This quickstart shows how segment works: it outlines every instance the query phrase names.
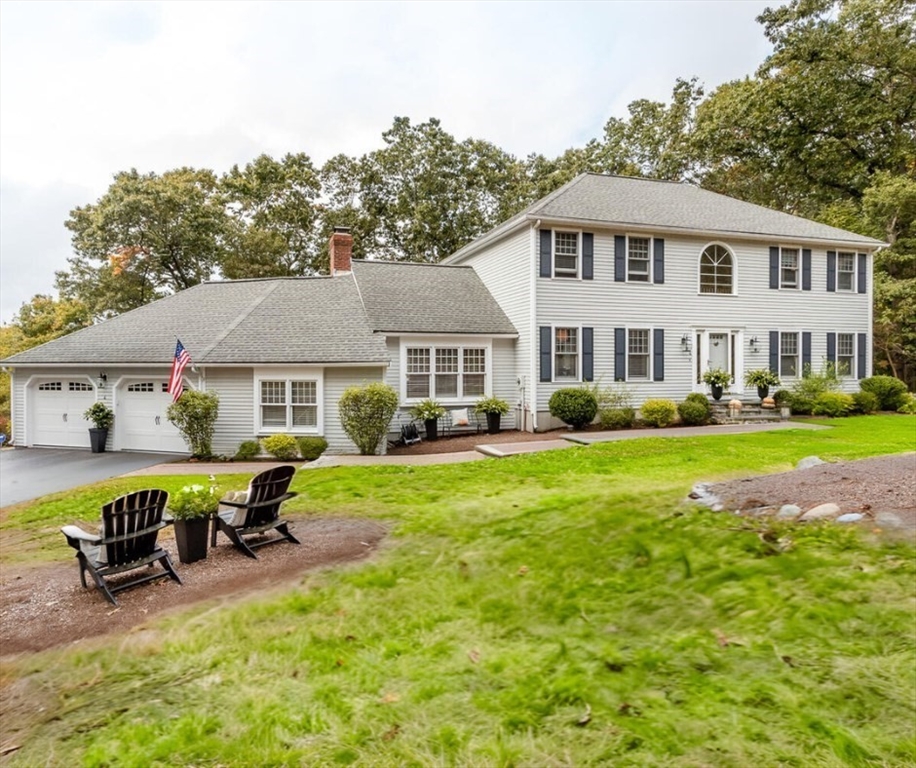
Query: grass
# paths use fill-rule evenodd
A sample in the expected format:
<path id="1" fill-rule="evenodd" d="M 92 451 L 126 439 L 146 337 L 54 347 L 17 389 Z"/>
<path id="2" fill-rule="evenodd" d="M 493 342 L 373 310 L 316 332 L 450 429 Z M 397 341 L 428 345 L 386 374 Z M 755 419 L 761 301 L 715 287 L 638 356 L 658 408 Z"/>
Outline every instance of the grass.
<path id="1" fill-rule="evenodd" d="M 828 422 L 834 429 L 686 439 L 644 439 L 494 461 L 437 467 L 339 468 L 299 472 L 290 511 L 373 517 L 391 523 L 391 541 L 371 562 L 311 574 L 285 592 L 216 611 L 199 609 L 151 624 L 149 631 L 22 658 L 3 664 L 3 689 L 29 690 L 46 708 L 20 735 L 9 765 L 148 766 L 152 765 L 557 766 L 896 766 L 916 764 L 916 656 L 914 652 L 916 560 L 913 545 L 829 523 L 807 527 L 770 526 L 785 550 L 779 553 L 735 518 L 682 504 L 692 482 L 790 469 L 801 456 L 847 459 L 916 449 L 916 418 L 879 416 Z M 186 477 L 115 480 L 8 510 L 0 532 L 25 530 L 37 551 L 63 556 L 56 527 L 72 520 L 76 508 L 87 521 L 111 495 L 148 483 L 173 490 L 192 480 Z M 243 485 L 247 478 L 220 478 L 224 487 Z"/>

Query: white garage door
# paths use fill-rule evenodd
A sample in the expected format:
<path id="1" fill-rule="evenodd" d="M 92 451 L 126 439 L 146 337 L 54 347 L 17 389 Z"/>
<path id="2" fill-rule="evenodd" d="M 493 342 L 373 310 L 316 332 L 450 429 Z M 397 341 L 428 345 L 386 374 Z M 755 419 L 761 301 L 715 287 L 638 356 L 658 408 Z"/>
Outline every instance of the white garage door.
<path id="1" fill-rule="evenodd" d="M 116 418 L 120 438 L 119 445 L 122 450 L 157 451 L 179 453 L 188 453 L 188 447 L 178 431 L 166 418 L 166 409 L 172 401 L 171 395 L 166 391 L 167 382 L 159 380 L 152 380 L 126 384 L 120 389 Z"/>
<path id="2" fill-rule="evenodd" d="M 32 390 L 32 417 L 31 444 L 60 447 L 90 448 L 89 430 L 94 425 L 83 418 L 83 414 L 96 400 L 94 387 L 86 381 L 63 379 L 38 383 Z"/>

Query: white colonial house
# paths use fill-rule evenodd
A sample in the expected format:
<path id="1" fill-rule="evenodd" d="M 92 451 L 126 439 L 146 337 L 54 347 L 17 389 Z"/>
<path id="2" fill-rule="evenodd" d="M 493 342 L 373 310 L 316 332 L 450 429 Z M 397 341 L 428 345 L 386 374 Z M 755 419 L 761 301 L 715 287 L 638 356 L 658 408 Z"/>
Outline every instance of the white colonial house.
<path id="1" fill-rule="evenodd" d="M 17 445 L 89 448 L 88 427 L 81 414 L 98 399 L 116 412 L 108 449 L 187 453 L 186 445 L 164 415 L 171 398 L 165 390 L 176 341 L 179 337 L 194 361 L 185 372 L 185 386 L 219 393 L 221 403 L 213 450 L 232 455 L 241 441 L 277 433 L 325 436 L 333 453 L 356 451 L 340 425 L 336 404 L 346 386 L 385 380 L 398 391 L 403 411 L 428 396 L 453 409 L 469 406 L 482 396 L 497 395 L 513 404 L 502 425 L 538 431 L 556 426 L 546 408 L 556 388 L 591 382 L 610 387 L 622 381 L 639 403 L 651 396 L 680 400 L 691 391 L 706 392 L 700 376 L 714 366 L 734 373 L 733 393 L 741 396 L 744 371 L 771 366 L 789 385 L 809 364 L 815 369 L 832 360 L 845 372 L 847 388 L 871 373 L 872 258 L 879 241 L 678 183 L 584 174 L 459 251 L 440 265 L 351 260 L 352 238 L 343 230 L 332 235 L 330 276 L 208 282 L 1 361 L 12 373 L 13 437 Z"/>

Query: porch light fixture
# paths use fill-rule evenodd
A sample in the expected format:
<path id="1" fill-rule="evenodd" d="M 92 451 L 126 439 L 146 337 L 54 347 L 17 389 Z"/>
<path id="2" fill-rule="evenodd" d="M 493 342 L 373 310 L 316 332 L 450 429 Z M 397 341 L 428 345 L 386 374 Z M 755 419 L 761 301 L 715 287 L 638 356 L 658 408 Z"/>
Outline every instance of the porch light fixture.
<path id="1" fill-rule="evenodd" d="M 690 334 L 684 333 L 681 339 L 682 350 L 685 352 L 691 352 L 691 338 Z"/>
<path id="2" fill-rule="evenodd" d="M 98 376 L 97 384 L 99 389 L 103 389 L 107 382 L 107 374 L 104 372 L 100 372 Z"/>
<path id="3" fill-rule="evenodd" d="M 760 350 L 759 345 L 759 341 L 757 336 L 755 336 L 750 339 L 749 344 L 752 352 L 757 354 Z"/>

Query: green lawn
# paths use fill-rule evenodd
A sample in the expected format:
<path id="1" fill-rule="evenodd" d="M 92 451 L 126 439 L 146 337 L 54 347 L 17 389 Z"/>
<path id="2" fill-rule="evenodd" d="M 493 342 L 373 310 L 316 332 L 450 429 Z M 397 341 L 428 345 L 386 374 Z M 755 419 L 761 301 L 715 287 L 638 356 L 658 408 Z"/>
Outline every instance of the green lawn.
<path id="1" fill-rule="evenodd" d="M 780 554 L 732 515 L 711 513 L 682 502 L 693 482 L 788 470 L 804 455 L 834 460 L 916 450 L 916 417 L 886 415 L 831 421 L 832 429 L 684 439 L 645 439 L 476 463 L 436 467 L 338 468 L 299 472 L 289 511 L 378 518 L 391 524 L 391 538 L 372 561 L 308 575 L 286 592 L 211 612 L 203 608 L 152 624 L 150 632 L 108 639 L 88 649 L 47 652 L 3 664 L 3 686 L 40 692 L 45 705 L 8 765 L 383 766 L 899 766 L 916 764 L 916 553 L 911 543 L 836 524 L 775 528 Z M 82 508 L 87 522 L 111 495 L 146 484 L 177 490 L 189 477 L 119 479 L 9 510 L 1 528 L 29 532 L 37 556 L 67 558 L 58 529 Z M 244 484 L 246 477 L 220 478 L 224 486 Z"/>

